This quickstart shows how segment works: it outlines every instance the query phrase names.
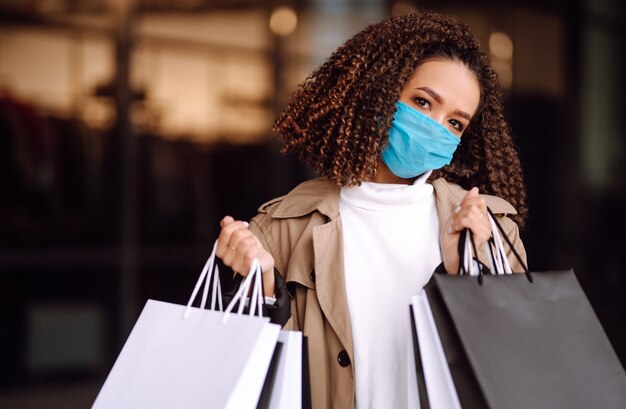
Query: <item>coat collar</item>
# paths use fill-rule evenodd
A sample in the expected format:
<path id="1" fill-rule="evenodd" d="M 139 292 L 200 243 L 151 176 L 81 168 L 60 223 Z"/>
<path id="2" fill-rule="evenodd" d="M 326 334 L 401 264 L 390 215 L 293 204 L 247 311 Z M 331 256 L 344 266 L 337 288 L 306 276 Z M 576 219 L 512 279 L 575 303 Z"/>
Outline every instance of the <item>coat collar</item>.
<path id="1" fill-rule="evenodd" d="M 301 183 L 286 195 L 269 202 L 262 206 L 260 210 L 276 201 L 281 201 L 273 214 L 273 218 L 285 218 L 300 217 L 315 211 L 319 212 L 332 220 L 336 219 L 339 214 L 339 198 L 340 188 L 330 182 L 325 178 L 318 178 Z"/>
<path id="2" fill-rule="evenodd" d="M 278 206 L 272 216 L 279 219 L 304 216 L 314 211 L 319 212 L 333 221 L 339 214 L 339 198 L 340 188 L 330 182 L 325 178 L 318 178 L 301 183 L 286 195 L 266 203 L 258 210 L 262 211 L 269 205 L 279 201 Z M 454 209 L 460 202 L 468 191 L 456 184 L 447 182 L 441 177 L 430 182 L 434 188 L 438 209 Z M 488 206 L 496 214 L 504 214 L 513 215 L 518 213 L 514 207 L 506 201 L 496 196 L 481 194 Z"/>

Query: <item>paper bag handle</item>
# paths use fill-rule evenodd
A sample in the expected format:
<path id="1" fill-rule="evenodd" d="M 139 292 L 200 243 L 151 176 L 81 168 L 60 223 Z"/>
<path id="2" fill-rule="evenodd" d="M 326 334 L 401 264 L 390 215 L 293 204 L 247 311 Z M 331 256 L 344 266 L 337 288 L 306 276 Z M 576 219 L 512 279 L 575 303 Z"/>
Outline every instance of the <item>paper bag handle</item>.
<path id="1" fill-rule="evenodd" d="M 502 240 L 502 236 L 524 270 L 527 278 L 532 284 L 533 278 L 524 261 L 515 248 L 491 209 L 487 207 L 489 221 L 492 228 L 492 236 L 486 244 L 488 247 L 491 255 L 490 264 L 492 274 L 513 274 Z M 479 277 L 479 282 L 482 282 L 482 271 L 475 246 L 472 233 L 469 229 L 465 229 L 461 234 L 459 244 L 459 274 L 465 273 Z M 493 251 L 495 248 L 495 255 Z"/>
<path id="2" fill-rule="evenodd" d="M 227 323 L 231 312 L 234 308 L 236 303 L 239 302 L 237 314 L 242 316 L 244 305 L 244 301 L 251 285 L 253 286 L 249 302 L 249 315 L 252 316 L 257 312 L 258 316 L 262 317 L 263 292 L 262 273 L 259 260 L 255 258 L 253 261 L 248 273 L 238 290 L 224 311 L 223 323 Z"/>
<path id="3" fill-rule="evenodd" d="M 509 247 L 522 267 L 529 281 L 533 282 L 532 274 L 530 272 L 527 266 L 522 258 L 516 250 L 509 238 L 504 231 L 504 230 L 498 221 L 490 208 L 487 208 L 489 214 L 491 218 L 492 222 L 502 234 Z"/>
<path id="4" fill-rule="evenodd" d="M 459 274 L 468 274 L 472 276 L 480 276 L 484 273 L 481 264 L 484 265 L 478 258 L 478 253 L 476 249 L 471 230 L 465 229 L 461 234 L 459 241 Z M 491 274 L 512 274 L 512 270 L 499 234 L 496 222 L 493 217 L 493 213 L 489 213 L 487 216 L 492 229 L 492 236 L 485 244 L 488 248 L 491 257 L 489 260 Z"/>
<path id="5" fill-rule="evenodd" d="M 195 300 L 201 286 L 204 280 L 204 286 L 200 308 L 205 309 L 210 284 L 212 280 L 213 282 L 211 305 L 211 309 L 215 310 L 217 304 L 219 311 L 223 311 L 223 305 L 219 275 L 219 269 L 215 262 L 215 257 L 218 240 L 216 240 L 210 255 L 204 266 L 185 309 L 184 318 L 186 319 L 190 312 L 192 304 Z"/>

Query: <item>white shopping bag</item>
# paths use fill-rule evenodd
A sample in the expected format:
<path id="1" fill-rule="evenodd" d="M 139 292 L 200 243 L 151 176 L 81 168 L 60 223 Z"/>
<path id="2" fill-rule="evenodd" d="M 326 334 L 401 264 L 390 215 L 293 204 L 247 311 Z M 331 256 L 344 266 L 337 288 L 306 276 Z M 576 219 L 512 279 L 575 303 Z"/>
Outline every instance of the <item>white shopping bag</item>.
<path id="1" fill-rule="evenodd" d="M 407 388 L 407 409 L 420 409 L 419 397 L 419 393 L 417 383 L 416 365 L 412 365 L 415 361 L 414 346 L 412 342 L 408 342 L 407 345 L 407 362 L 409 362 L 409 365 L 407 365 L 407 374 L 406 378 L 408 387 Z M 412 321 L 414 316 L 411 316 Z"/>
<path id="2" fill-rule="evenodd" d="M 417 342 L 421 367 L 417 370 L 423 370 L 428 401 L 430 409 L 461 409 L 461 407 L 439 336 L 427 298 L 426 294 L 423 290 L 417 295 L 412 297 L 412 316 L 415 326 L 415 336 L 412 342 Z"/>
<path id="3" fill-rule="evenodd" d="M 272 390 L 269 407 L 271 409 L 298 409 L 302 407 L 302 396 L 303 392 L 302 383 L 303 379 L 302 375 L 303 367 L 303 339 L 302 332 L 296 331 L 287 331 L 285 330 L 280 332 L 278 340 L 282 345 L 276 376 Z"/>
<path id="4" fill-rule="evenodd" d="M 241 314 L 241 307 L 237 315 L 229 315 L 235 303 L 247 294 L 253 280 L 250 315 L 257 310 L 260 314 L 261 274 L 257 261 L 225 312 L 204 310 L 213 268 L 214 253 L 203 270 L 187 306 L 148 300 L 126 343 L 94 403 L 91 409 L 127 408 L 132 409 L 183 408 L 187 409 L 228 408 L 239 409 L 256 408 L 257 403 L 280 331 L 280 325 L 270 324 L 268 318 Z M 201 308 L 190 307 L 206 277 Z"/>

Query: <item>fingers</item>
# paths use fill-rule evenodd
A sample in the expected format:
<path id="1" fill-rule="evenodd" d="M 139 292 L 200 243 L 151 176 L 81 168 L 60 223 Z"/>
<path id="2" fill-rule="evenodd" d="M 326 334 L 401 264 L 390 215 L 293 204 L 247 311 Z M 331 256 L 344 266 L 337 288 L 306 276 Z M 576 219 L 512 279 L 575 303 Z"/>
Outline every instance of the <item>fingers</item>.
<path id="1" fill-rule="evenodd" d="M 263 272 L 273 271 L 274 261 L 270 253 L 265 250 L 256 236 L 248 229 L 249 223 L 242 221 L 235 220 L 229 216 L 225 216 L 220 223 L 221 229 L 218 239 L 218 245 L 216 250 L 216 254 L 223 262 L 227 266 L 237 273 L 246 276 L 250 269 L 255 258 L 259 260 Z"/>
<path id="2" fill-rule="evenodd" d="M 461 231 L 467 228 L 472 232 L 474 243 L 479 249 L 491 236 L 491 226 L 488 217 L 487 207 L 484 198 L 480 197 L 478 188 L 474 187 L 464 196 L 459 205 L 448 219 L 441 234 L 441 245 L 442 257 L 446 271 L 453 274 L 458 271 L 459 260 L 458 249 L 458 244 Z"/>
<path id="3" fill-rule="evenodd" d="M 465 195 L 460 204 L 455 210 L 451 218 L 448 228 L 449 234 L 457 234 L 465 228 L 470 229 L 472 233 L 477 246 L 481 246 L 491 237 L 491 227 L 487 215 L 487 207 L 484 198 L 479 196 L 478 188 L 474 187 Z"/>
<path id="4" fill-rule="evenodd" d="M 473 187 L 464 197 L 460 203 L 459 207 L 464 208 L 468 206 L 477 206 L 482 212 L 485 216 L 487 212 L 487 207 L 484 198 L 479 196 L 479 190 L 477 187 Z"/>
<path id="5" fill-rule="evenodd" d="M 231 268 L 236 272 L 244 276 L 248 275 L 249 272 L 254 260 L 257 259 L 259 262 L 263 272 L 268 272 L 267 266 L 270 265 L 269 271 L 273 270 L 274 261 L 270 254 L 260 245 L 246 246 L 242 245 L 237 247 L 235 254 L 232 258 L 232 263 Z"/>
<path id="6" fill-rule="evenodd" d="M 233 239 L 233 235 L 238 231 L 247 230 L 248 224 L 247 222 L 239 221 L 235 221 L 231 216 L 227 216 L 223 218 L 220 224 L 222 228 L 219 235 L 218 240 L 218 245 L 216 251 L 217 256 L 223 259 L 228 252 L 236 248 L 231 241 Z M 235 236 L 239 237 L 243 233 L 239 233 Z"/>
<path id="7" fill-rule="evenodd" d="M 462 202 L 466 200 L 474 198 L 479 197 L 479 188 L 477 187 L 472 187 L 464 197 L 462 201 Z"/>
<path id="8" fill-rule="evenodd" d="M 230 216 L 226 215 L 220 222 L 220 227 L 224 227 L 224 226 L 233 222 L 234 222 L 234 219 Z"/>

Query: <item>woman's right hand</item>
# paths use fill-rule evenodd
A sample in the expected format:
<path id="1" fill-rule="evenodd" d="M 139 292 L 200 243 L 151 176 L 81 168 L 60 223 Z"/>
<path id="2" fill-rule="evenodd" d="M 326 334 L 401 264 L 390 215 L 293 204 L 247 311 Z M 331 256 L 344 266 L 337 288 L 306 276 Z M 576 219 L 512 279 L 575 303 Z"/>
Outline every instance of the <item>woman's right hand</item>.
<path id="1" fill-rule="evenodd" d="M 259 240 L 248 228 L 249 224 L 247 222 L 235 220 L 230 216 L 225 216 L 220 223 L 221 229 L 218 239 L 218 245 L 216 251 L 216 255 L 221 259 L 224 264 L 243 276 L 247 275 L 255 258 L 259 261 L 263 275 L 263 284 L 266 296 L 274 296 L 274 260 L 271 254 L 264 248 Z"/>

